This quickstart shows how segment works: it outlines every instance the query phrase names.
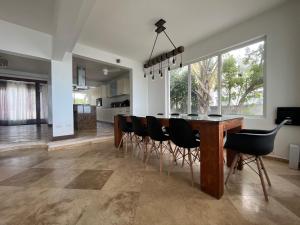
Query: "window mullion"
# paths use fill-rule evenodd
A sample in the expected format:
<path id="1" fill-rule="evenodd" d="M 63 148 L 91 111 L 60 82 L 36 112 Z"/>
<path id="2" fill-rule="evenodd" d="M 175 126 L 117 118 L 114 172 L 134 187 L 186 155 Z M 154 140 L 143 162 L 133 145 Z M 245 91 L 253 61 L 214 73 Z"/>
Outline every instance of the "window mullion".
<path id="1" fill-rule="evenodd" d="M 221 94 L 222 80 L 222 56 L 220 53 L 218 56 L 218 113 L 221 114 L 222 114 L 222 103 L 221 96 L 222 98 Z"/>
<path id="2" fill-rule="evenodd" d="M 191 64 L 189 64 L 188 67 L 188 98 L 187 113 L 190 114 L 191 112 L 191 90 L 192 92 L 191 88 L 192 90 L 191 74 Z"/>

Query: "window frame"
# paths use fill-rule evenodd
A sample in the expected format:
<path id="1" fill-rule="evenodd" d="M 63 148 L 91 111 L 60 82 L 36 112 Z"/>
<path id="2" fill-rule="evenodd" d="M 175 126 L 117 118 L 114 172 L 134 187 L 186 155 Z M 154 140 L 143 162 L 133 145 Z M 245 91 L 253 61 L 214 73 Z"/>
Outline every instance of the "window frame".
<path id="1" fill-rule="evenodd" d="M 215 52 L 189 61 L 183 64 L 181 67 L 188 66 L 188 92 L 187 113 L 190 113 L 192 104 L 191 99 L 191 64 L 208 59 L 214 57 L 218 57 L 218 111 L 221 115 L 222 109 L 221 95 L 222 77 L 222 55 L 227 53 L 231 51 L 246 47 L 259 42 L 264 41 L 264 49 L 263 60 L 264 58 L 263 73 L 263 115 L 240 115 L 246 118 L 259 118 L 266 119 L 267 103 L 267 95 L 266 97 L 267 89 L 266 91 L 267 86 L 266 84 L 267 80 L 266 75 L 267 63 L 266 59 L 267 51 L 267 37 L 268 36 L 264 35 L 259 37 L 254 38 L 241 43 L 239 43 L 224 49 L 216 51 Z M 168 115 L 171 111 L 171 107 L 170 104 L 171 100 L 170 91 L 170 71 L 168 71 L 167 88 L 168 86 L 167 95 L 167 102 L 168 104 L 167 110 Z M 180 67 L 179 66 L 171 66 L 171 70 L 177 69 Z M 233 114 L 225 114 L 228 115 L 235 115 Z"/>

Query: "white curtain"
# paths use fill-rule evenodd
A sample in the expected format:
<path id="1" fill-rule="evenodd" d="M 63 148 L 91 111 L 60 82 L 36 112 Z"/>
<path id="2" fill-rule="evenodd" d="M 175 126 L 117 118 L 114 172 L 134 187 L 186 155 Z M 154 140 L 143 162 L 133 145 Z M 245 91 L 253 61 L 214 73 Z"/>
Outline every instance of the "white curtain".
<path id="1" fill-rule="evenodd" d="M 0 80 L 0 120 L 5 120 L 6 117 L 7 119 L 7 106 L 6 89 L 6 82 Z"/>
<path id="2" fill-rule="evenodd" d="M 47 84 L 41 84 L 40 87 L 40 96 L 41 112 L 40 110 L 41 115 L 41 119 L 43 119 L 47 120 L 48 118 L 48 89 Z"/>
<path id="3" fill-rule="evenodd" d="M 29 120 L 36 119 L 36 104 L 35 87 L 35 83 L 28 83 L 16 81 L 6 81 L 6 87 L 2 85 L 0 87 L 0 120 L 9 121 L 7 122 L 14 121 L 24 121 Z"/>

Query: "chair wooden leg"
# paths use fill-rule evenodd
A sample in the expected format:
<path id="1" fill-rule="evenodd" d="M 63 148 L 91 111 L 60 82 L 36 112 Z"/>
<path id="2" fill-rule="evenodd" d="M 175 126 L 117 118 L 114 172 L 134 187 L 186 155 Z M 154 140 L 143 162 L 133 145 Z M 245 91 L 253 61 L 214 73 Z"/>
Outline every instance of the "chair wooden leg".
<path id="1" fill-rule="evenodd" d="M 127 135 L 129 134 L 125 133 L 126 136 L 125 149 L 126 154 L 128 151 L 127 152 L 128 146 L 128 136 Z"/>
<path id="2" fill-rule="evenodd" d="M 120 149 L 120 147 L 123 141 L 124 137 L 124 135 L 122 135 L 122 138 L 118 146 L 118 152 Z"/>
<path id="3" fill-rule="evenodd" d="M 191 155 L 191 151 L 192 150 L 188 149 L 188 156 L 189 162 L 191 173 L 192 187 L 194 186 L 194 182 L 193 167 L 193 161 Z"/>
<path id="4" fill-rule="evenodd" d="M 148 164 L 149 159 L 151 155 L 154 150 L 155 146 L 155 142 L 153 141 L 152 140 L 152 144 L 149 150 L 149 154 L 148 152 L 145 164 Z"/>
<path id="5" fill-rule="evenodd" d="M 228 181 L 231 174 L 232 174 L 235 167 L 237 163 L 239 158 L 240 158 L 239 154 L 236 154 L 233 161 L 232 160 L 232 164 L 231 164 L 229 172 L 225 181 L 225 185 L 226 185 Z"/>
<path id="6" fill-rule="evenodd" d="M 186 149 L 184 147 L 183 152 L 182 165 L 183 168 L 184 164 L 186 153 Z"/>
<path id="7" fill-rule="evenodd" d="M 242 161 L 243 159 L 243 155 L 242 154 L 238 154 L 239 156 L 238 160 L 234 168 L 233 173 L 234 175 L 236 172 L 237 169 L 238 171 L 239 165 Z"/>
<path id="8" fill-rule="evenodd" d="M 257 164 L 258 171 L 262 186 L 263 191 L 265 198 L 266 201 L 268 201 L 268 196 L 265 185 L 263 175 L 261 171 L 262 169 L 260 163 L 260 159 L 259 161 L 257 157 L 255 160 L 256 160 L 256 164 Z"/>
<path id="9" fill-rule="evenodd" d="M 169 151 L 174 157 L 175 155 L 175 148 L 174 151 L 171 145 L 171 143 L 172 142 L 168 141 Z M 176 157 L 175 156 L 175 158 L 176 158 Z"/>
<path id="10" fill-rule="evenodd" d="M 267 171 L 265 167 L 261 156 L 257 158 L 259 159 L 259 160 L 262 168 L 264 172 L 266 178 L 269 186 L 271 186 L 271 184 Z"/>
<path id="11" fill-rule="evenodd" d="M 144 147 L 143 158 L 143 162 L 147 161 L 146 160 L 148 148 L 147 149 L 148 141 L 147 137 L 145 137 L 144 140 Z"/>
<path id="12" fill-rule="evenodd" d="M 160 144 L 160 175 L 162 173 L 163 161 L 163 154 L 162 141 Z"/>

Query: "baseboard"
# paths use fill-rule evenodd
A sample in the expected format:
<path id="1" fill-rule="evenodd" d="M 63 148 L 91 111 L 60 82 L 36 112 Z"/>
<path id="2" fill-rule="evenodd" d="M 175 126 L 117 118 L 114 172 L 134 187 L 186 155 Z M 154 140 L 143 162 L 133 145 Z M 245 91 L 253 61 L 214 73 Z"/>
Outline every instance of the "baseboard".
<path id="1" fill-rule="evenodd" d="M 271 160 L 278 161 L 286 163 L 289 163 L 289 160 L 287 159 L 281 158 L 276 156 L 268 155 L 263 157 Z"/>
<path id="2" fill-rule="evenodd" d="M 75 138 L 75 137 L 74 133 L 73 135 L 69 135 L 59 136 L 53 137 L 52 136 L 51 141 L 59 141 L 68 139 Z"/>

